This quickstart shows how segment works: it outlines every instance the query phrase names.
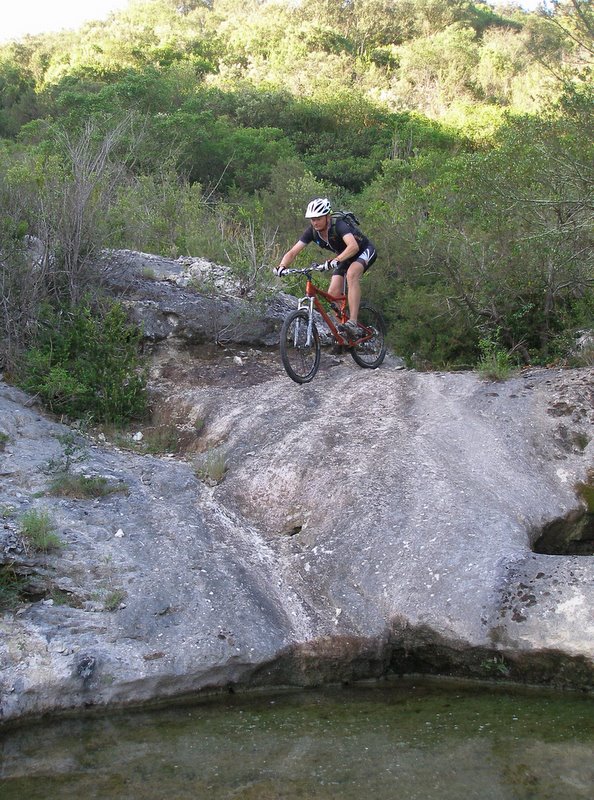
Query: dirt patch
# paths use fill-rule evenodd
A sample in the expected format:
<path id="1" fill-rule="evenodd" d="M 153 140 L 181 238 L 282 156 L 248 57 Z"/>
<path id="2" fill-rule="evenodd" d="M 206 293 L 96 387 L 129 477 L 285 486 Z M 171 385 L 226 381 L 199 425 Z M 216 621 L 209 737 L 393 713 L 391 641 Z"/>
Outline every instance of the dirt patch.
<path id="1" fill-rule="evenodd" d="M 238 388 L 257 385 L 273 378 L 282 370 L 278 348 L 262 349 L 245 349 L 207 344 L 172 350 L 161 348 L 156 349 L 153 354 L 151 372 L 151 380 L 157 383 L 165 382 L 173 384 L 177 387 L 205 387 Z"/>
<path id="2" fill-rule="evenodd" d="M 186 387 L 204 387 L 239 388 L 258 385 L 279 376 L 284 376 L 292 384 L 283 368 L 278 347 L 270 348 L 244 348 L 211 344 L 188 346 L 182 349 L 160 346 L 152 352 L 151 382 L 158 385 L 165 383 L 174 385 L 178 391 Z M 350 367 L 351 361 L 348 353 L 337 355 L 324 348 L 320 365 L 320 373 L 346 362 Z"/>

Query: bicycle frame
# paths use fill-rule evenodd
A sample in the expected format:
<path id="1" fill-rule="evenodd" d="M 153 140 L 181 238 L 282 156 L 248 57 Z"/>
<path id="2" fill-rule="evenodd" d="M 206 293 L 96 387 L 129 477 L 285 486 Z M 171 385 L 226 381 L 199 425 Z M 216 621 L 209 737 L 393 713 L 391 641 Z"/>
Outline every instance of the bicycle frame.
<path id="1" fill-rule="evenodd" d="M 326 324 L 333 339 L 341 347 L 345 347 L 359 366 L 376 369 L 382 362 L 386 354 L 385 337 L 385 326 L 380 314 L 369 304 L 362 303 L 360 309 L 361 313 L 358 323 L 358 338 L 353 339 L 342 326 L 349 320 L 347 281 L 344 277 L 342 294 L 334 295 L 315 285 L 312 275 L 313 271 L 324 271 L 324 266 L 313 262 L 309 268 L 284 270 L 282 274 L 293 275 L 306 275 L 306 294 L 297 301 L 297 309 L 286 315 L 281 328 L 280 349 L 283 365 L 290 378 L 300 384 L 310 382 L 316 374 L 320 364 L 321 343 L 314 314 L 316 310 Z M 369 348 L 365 345 L 370 342 Z"/>
<path id="2" fill-rule="evenodd" d="M 317 310 L 327 324 L 338 343 L 342 345 L 350 344 L 349 340 L 341 335 L 334 321 L 320 301 L 320 296 L 329 303 L 338 318 L 338 324 L 342 324 L 348 319 L 346 287 L 346 278 L 343 279 L 343 294 L 335 296 L 315 285 L 310 274 L 306 273 L 307 279 L 305 296 L 299 299 L 297 308 L 306 310 L 308 314 L 308 321 L 307 344 L 311 343 L 311 332 L 313 324 L 313 309 Z"/>
<path id="3" fill-rule="evenodd" d="M 314 318 L 313 313 L 314 309 L 318 311 L 326 323 L 335 339 L 339 345 L 348 347 L 365 342 L 373 337 L 373 331 L 361 326 L 365 333 L 358 338 L 355 342 L 347 337 L 342 335 L 334 321 L 320 301 L 321 296 L 332 308 L 338 319 L 338 325 L 344 324 L 349 319 L 348 306 L 348 297 L 346 293 L 347 283 L 346 275 L 343 279 L 343 294 L 334 296 L 314 284 L 311 273 L 318 270 L 319 264 L 313 263 L 309 269 L 297 270 L 291 270 L 287 273 L 299 273 L 306 274 L 306 295 L 298 300 L 298 309 L 305 309 L 308 315 L 307 346 L 311 345 L 311 335 Z"/>

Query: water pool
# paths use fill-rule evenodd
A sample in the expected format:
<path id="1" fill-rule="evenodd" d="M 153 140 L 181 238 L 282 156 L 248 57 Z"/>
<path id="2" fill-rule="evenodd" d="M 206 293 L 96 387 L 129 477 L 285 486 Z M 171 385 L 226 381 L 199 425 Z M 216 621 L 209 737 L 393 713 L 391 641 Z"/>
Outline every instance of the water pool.
<path id="1" fill-rule="evenodd" d="M 230 695 L 157 709 L 65 718 L 0 729 L 0 799 L 5 800 L 88 800 L 132 800 L 249 800 L 365 800 L 368 794 L 374 800 L 568 800 L 594 798 L 594 697 L 586 695 L 423 680 L 403 680 L 395 684 L 326 689 L 259 695 Z"/>

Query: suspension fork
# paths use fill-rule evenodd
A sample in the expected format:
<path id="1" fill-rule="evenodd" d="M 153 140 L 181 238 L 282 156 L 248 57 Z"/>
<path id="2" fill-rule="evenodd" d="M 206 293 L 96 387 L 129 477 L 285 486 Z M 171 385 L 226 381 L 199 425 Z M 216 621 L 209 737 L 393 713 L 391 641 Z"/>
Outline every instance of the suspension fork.
<path id="1" fill-rule="evenodd" d="M 313 335 L 314 305 L 314 298 L 310 296 L 305 296 L 300 299 L 298 303 L 298 310 L 306 310 L 308 316 L 307 327 L 307 333 L 306 346 L 310 347 Z M 295 325 L 294 344 L 296 347 L 299 331 L 299 322 Z"/>

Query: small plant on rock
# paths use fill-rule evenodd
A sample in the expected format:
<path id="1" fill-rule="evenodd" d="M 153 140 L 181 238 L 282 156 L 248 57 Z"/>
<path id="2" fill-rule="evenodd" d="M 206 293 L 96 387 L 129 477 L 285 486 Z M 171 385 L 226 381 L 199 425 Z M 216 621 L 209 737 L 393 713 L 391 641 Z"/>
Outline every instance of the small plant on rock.
<path id="1" fill-rule="evenodd" d="M 196 469 L 196 474 L 198 478 L 206 483 L 210 486 L 215 486 L 222 482 L 228 469 L 228 463 L 224 452 L 213 449 L 208 452 L 204 460 Z"/>
<path id="2" fill-rule="evenodd" d="M 8 519 L 14 516 L 16 511 L 15 507 L 11 505 L 6 504 L 2 504 L 0 507 L 0 519 Z"/>
<path id="3" fill-rule="evenodd" d="M 151 430 L 147 430 L 144 435 L 141 445 L 141 449 L 143 453 L 156 455 L 164 453 L 177 453 L 180 448 L 180 437 L 179 432 L 176 426 L 172 424 L 159 426 Z"/>
<path id="4" fill-rule="evenodd" d="M 80 607 L 80 601 L 71 593 L 56 587 L 54 587 L 49 593 L 49 600 L 50 598 L 55 606 L 61 606 Z"/>
<path id="5" fill-rule="evenodd" d="M 68 473 L 74 463 L 81 462 L 87 458 L 86 452 L 74 433 L 68 431 L 68 433 L 56 436 L 56 438 L 63 447 L 63 451 L 59 457 L 50 459 L 47 463 L 44 471 L 48 473 Z"/>
<path id="6" fill-rule="evenodd" d="M 55 532 L 55 524 L 51 519 L 48 512 L 32 509 L 23 514 L 20 521 L 22 534 L 27 542 L 32 546 L 35 551 L 47 553 L 51 550 L 60 549 L 64 544 Z"/>
<path id="7" fill-rule="evenodd" d="M 107 496 L 115 493 L 127 491 L 127 487 L 123 484 L 116 484 L 101 476 L 94 476 L 76 475 L 68 473 L 62 473 L 55 478 L 50 485 L 49 489 L 49 493 L 56 496 L 67 497 L 82 499 L 94 499 Z"/>
<path id="8" fill-rule="evenodd" d="M 497 381 L 503 381 L 510 377 L 514 370 L 514 366 L 508 353 L 503 349 L 491 338 L 484 338 L 479 341 L 479 347 L 481 355 L 477 365 L 477 369 L 480 377 L 486 380 Z"/>
<path id="9" fill-rule="evenodd" d="M 0 611 L 9 610 L 16 607 L 21 601 L 21 594 L 23 587 L 23 580 L 17 575 L 12 564 L 4 564 L 0 566 Z"/>
<path id="10" fill-rule="evenodd" d="M 125 590 L 121 589 L 113 589 L 107 593 L 103 599 L 103 606 L 105 611 L 114 611 L 120 608 L 121 605 L 126 596 Z"/>

